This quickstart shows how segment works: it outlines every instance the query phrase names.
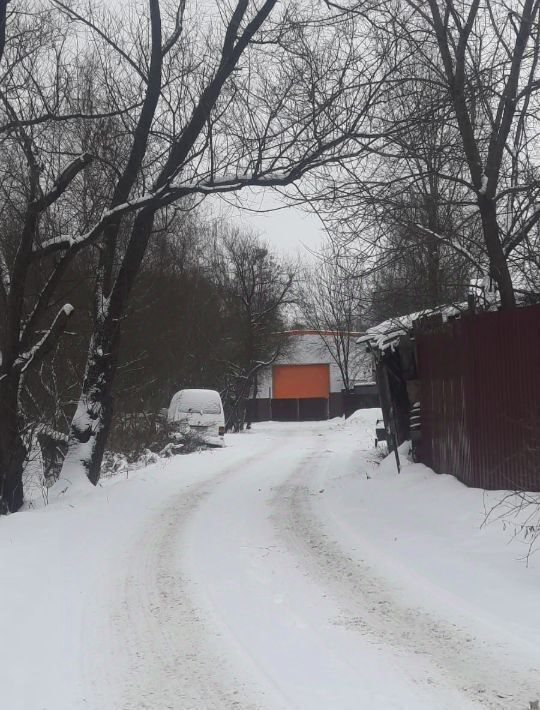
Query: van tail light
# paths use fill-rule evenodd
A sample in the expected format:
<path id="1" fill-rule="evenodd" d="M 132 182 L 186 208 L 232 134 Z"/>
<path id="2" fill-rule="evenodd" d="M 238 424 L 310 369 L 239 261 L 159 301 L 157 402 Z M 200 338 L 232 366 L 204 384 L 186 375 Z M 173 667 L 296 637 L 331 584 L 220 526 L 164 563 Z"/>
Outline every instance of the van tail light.
<path id="1" fill-rule="evenodd" d="M 225 432 L 225 428 L 224 426 L 220 426 L 219 429 L 219 436 L 224 436 Z"/>

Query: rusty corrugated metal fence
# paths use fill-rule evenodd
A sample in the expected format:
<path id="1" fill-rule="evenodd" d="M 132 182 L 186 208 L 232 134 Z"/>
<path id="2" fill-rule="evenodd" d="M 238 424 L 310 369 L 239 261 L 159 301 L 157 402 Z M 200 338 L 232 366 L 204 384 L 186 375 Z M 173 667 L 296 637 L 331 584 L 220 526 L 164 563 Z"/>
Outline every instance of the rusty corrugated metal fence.
<path id="1" fill-rule="evenodd" d="M 463 316 L 427 331 L 419 328 L 416 338 L 421 394 L 421 418 L 422 440 L 420 454 L 421 460 L 439 473 L 451 473 L 469 486 L 491 489 L 511 489 L 540 490 L 540 304 L 514 310 Z"/>

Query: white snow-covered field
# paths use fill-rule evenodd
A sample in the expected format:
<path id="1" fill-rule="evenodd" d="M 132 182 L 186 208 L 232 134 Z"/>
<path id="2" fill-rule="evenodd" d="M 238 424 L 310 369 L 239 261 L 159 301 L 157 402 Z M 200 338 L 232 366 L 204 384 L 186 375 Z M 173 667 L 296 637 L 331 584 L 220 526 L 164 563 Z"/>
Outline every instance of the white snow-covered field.
<path id="1" fill-rule="evenodd" d="M 229 436 L 227 449 L 178 457 L 105 482 L 99 490 L 77 491 L 52 504 L 0 519 L 0 710 L 417 710 L 466 710 L 470 709 L 529 710 L 529 703 L 540 698 L 540 552 L 527 567 L 521 558 L 524 550 L 499 523 L 481 527 L 486 503 L 481 491 L 468 489 L 449 476 L 437 476 L 421 465 L 406 465 L 398 476 L 390 458 L 381 463 L 372 445 L 376 410 L 365 410 L 347 422 L 254 425 L 253 431 Z M 489 494 L 488 507 L 498 496 Z"/>

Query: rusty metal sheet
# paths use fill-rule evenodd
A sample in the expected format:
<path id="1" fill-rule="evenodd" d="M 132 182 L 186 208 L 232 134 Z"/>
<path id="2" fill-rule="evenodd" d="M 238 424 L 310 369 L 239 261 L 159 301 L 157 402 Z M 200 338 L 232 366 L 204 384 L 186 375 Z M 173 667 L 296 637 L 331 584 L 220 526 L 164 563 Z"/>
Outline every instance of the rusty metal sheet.
<path id="1" fill-rule="evenodd" d="M 469 486 L 491 489 L 508 489 L 540 490 L 540 304 L 514 310 L 465 316 L 444 324 L 430 332 L 417 332 L 416 337 L 421 394 L 422 440 L 421 460 L 438 472 L 452 474 Z"/>

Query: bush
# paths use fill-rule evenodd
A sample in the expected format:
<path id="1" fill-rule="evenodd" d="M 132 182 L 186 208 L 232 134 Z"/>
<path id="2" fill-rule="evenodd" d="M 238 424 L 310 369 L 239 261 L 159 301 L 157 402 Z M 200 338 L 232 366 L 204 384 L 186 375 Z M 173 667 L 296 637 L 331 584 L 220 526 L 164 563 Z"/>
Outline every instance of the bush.
<path id="1" fill-rule="evenodd" d="M 157 454 L 164 449 L 171 440 L 170 434 L 160 413 L 148 412 L 139 412 L 141 413 L 119 414 L 114 417 L 108 442 L 108 458 L 120 455 L 124 457 L 129 464 L 139 461 L 147 451 Z"/>
<path id="2" fill-rule="evenodd" d="M 179 433 L 169 426 L 163 413 L 141 413 L 117 415 L 112 425 L 109 440 L 109 447 L 104 456 L 102 467 L 102 476 L 112 476 L 122 473 L 128 474 L 130 469 L 141 467 L 178 454 L 187 454 L 197 451 L 211 448 L 201 437 L 191 431 Z"/>

